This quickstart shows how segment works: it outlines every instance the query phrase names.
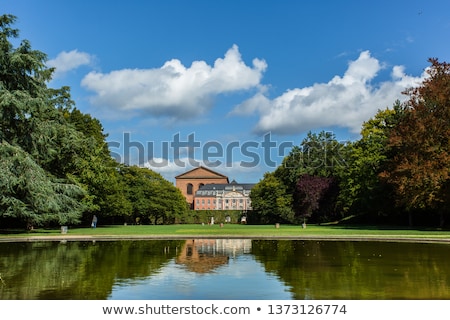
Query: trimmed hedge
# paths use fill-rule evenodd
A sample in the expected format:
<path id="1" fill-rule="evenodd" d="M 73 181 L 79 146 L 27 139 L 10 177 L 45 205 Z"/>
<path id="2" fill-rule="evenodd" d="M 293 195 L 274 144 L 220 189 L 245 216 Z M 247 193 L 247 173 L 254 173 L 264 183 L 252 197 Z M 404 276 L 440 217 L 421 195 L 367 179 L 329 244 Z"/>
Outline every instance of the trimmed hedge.
<path id="1" fill-rule="evenodd" d="M 230 218 L 230 223 L 236 224 L 237 223 L 241 223 L 241 216 L 248 216 L 248 212 L 244 213 L 240 210 L 192 210 L 187 212 L 187 215 L 179 220 L 177 223 L 186 224 L 199 224 L 203 223 L 207 224 L 211 222 L 211 217 L 214 217 L 214 224 L 222 223 L 226 223 L 226 217 L 229 216 Z"/>

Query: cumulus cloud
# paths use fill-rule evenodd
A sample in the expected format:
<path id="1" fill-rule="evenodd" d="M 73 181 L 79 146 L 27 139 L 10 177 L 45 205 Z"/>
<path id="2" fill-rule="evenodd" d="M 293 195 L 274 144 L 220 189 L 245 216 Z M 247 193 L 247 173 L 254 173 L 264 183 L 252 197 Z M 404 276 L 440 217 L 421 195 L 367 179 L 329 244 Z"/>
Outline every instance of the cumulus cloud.
<path id="1" fill-rule="evenodd" d="M 89 54 L 84 52 L 80 52 L 76 49 L 69 52 L 64 51 L 58 54 L 56 58 L 47 61 L 47 66 L 55 68 L 54 78 L 60 77 L 64 74 L 81 66 L 85 65 L 89 65 L 93 62 L 94 58 L 93 56 Z"/>
<path id="2" fill-rule="evenodd" d="M 418 85 L 423 81 L 425 74 L 418 77 L 414 77 L 406 75 L 402 66 L 396 66 L 392 68 L 390 81 L 378 82 L 375 86 L 373 83 L 383 66 L 378 60 L 371 56 L 369 51 L 363 51 L 356 60 L 350 62 L 344 76 L 336 76 L 326 83 L 318 83 L 308 87 L 292 89 L 273 99 L 268 98 L 264 93 L 259 93 L 234 108 L 230 114 L 239 115 L 259 114 L 259 120 L 254 130 L 259 133 L 270 132 L 284 134 L 295 134 L 319 128 L 325 128 L 335 126 L 346 128 L 355 133 L 359 133 L 362 123 L 374 116 L 379 109 L 391 107 L 396 100 L 404 100 L 405 96 L 401 94 L 404 89 Z"/>
<path id="3" fill-rule="evenodd" d="M 203 61 L 195 61 L 188 67 L 184 66 L 181 61 L 174 59 L 167 61 L 161 68 L 147 69 L 125 69 L 113 71 L 108 73 L 92 72 L 86 75 L 82 81 L 82 86 L 96 94 L 90 99 L 94 105 L 108 107 L 112 111 L 126 112 L 143 111 L 158 116 L 165 116 L 176 119 L 183 119 L 200 115 L 210 109 L 216 96 L 224 93 L 251 89 L 259 86 L 263 73 L 268 66 L 264 60 L 254 59 L 251 66 L 246 65 L 242 59 L 238 48 L 235 44 L 228 50 L 223 58 L 217 58 L 212 66 Z"/>

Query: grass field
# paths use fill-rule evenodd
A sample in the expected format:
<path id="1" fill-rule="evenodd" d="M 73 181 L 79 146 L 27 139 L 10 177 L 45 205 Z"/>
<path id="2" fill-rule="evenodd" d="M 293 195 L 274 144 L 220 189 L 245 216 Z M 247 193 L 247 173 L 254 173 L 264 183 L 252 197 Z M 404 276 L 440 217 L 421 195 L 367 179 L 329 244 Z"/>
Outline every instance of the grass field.
<path id="1" fill-rule="evenodd" d="M 19 230 L 6 230 L 0 231 L 0 238 L 4 240 L 12 240 L 20 238 L 26 238 L 30 239 L 60 236 L 86 238 L 134 238 L 179 238 L 202 237 L 225 237 L 266 238 L 294 238 L 303 239 L 312 238 L 335 239 L 344 238 L 381 239 L 385 238 L 412 239 L 441 239 L 450 242 L 450 230 L 426 229 L 416 229 L 393 227 L 359 226 L 331 225 L 325 226 L 309 225 L 305 228 L 291 225 L 280 225 L 278 229 L 273 225 L 249 225 L 225 224 L 222 228 L 219 224 L 211 225 L 199 225 L 189 224 L 187 225 L 154 225 L 101 226 L 94 229 L 90 228 L 69 228 L 67 234 L 62 235 L 60 229 L 37 229 L 30 232 L 26 232 Z"/>

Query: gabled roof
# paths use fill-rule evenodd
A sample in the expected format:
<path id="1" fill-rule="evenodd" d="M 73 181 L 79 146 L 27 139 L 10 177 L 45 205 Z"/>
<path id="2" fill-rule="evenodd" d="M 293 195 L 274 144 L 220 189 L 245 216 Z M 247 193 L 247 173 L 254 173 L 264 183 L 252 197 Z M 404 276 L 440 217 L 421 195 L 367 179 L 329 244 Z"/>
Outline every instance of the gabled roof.
<path id="1" fill-rule="evenodd" d="M 228 181 L 228 177 L 224 175 L 202 166 L 196 168 L 194 168 L 186 172 L 176 176 L 175 179 L 226 179 L 227 183 Z"/>

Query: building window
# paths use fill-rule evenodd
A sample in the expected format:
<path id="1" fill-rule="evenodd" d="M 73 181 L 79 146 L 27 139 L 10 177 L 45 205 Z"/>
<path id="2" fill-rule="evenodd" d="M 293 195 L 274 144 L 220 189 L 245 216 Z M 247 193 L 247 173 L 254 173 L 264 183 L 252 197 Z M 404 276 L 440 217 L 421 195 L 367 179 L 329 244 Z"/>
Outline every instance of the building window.
<path id="1" fill-rule="evenodd" d="M 193 193 L 193 185 L 190 183 L 188 183 L 187 186 L 187 193 L 188 195 L 192 195 Z"/>

